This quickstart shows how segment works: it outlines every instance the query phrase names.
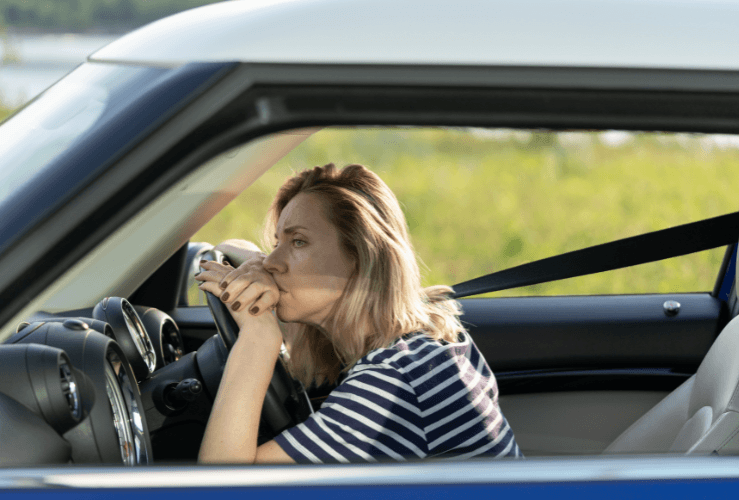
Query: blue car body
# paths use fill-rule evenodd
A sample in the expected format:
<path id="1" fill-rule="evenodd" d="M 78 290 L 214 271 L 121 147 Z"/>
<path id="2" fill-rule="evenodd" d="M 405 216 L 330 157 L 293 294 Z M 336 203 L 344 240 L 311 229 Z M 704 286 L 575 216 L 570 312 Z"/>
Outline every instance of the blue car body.
<path id="1" fill-rule="evenodd" d="M 188 11 L 141 28 L 91 55 L 88 60 L 0 126 L 0 263 L 5 278 L 0 286 L 0 341 L 10 345 L 32 334 L 17 325 L 52 325 L 51 318 L 91 318 L 103 297 L 143 297 L 142 287 L 170 262 L 188 263 L 187 241 L 201 226 L 279 158 L 319 127 L 334 125 L 490 126 L 515 128 L 652 130 L 735 133 L 739 130 L 739 42 L 734 35 L 739 6 L 726 2 L 500 2 L 311 1 L 226 2 Z M 198 495 L 331 498 L 351 496 L 387 498 L 512 495 L 527 497 L 707 497 L 737 490 L 739 460 L 729 456 L 660 455 L 535 458 L 517 462 L 483 461 L 324 466 L 205 467 L 145 459 L 132 468 L 113 466 L 103 451 L 87 462 L 71 451 L 71 465 L 4 461 L 0 482 L 4 496 L 125 496 Z M 671 296 L 685 305 L 681 318 L 700 327 L 669 337 L 680 349 L 655 356 L 652 366 L 629 366 L 629 349 L 614 354 L 612 342 L 568 360 L 574 372 L 557 365 L 556 353 L 519 353 L 501 343 L 502 380 L 543 379 L 532 360 L 553 356 L 544 365 L 558 368 L 546 383 L 568 377 L 647 377 L 668 392 L 685 379 L 672 366 L 696 367 L 733 312 L 736 248 L 729 246 L 712 294 Z M 551 313 L 561 312 L 569 329 L 627 319 L 651 341 L 647 330 L 663 326 L 662 295 L 613 298 L 541 298 L 524 304 L 542 314 L 523 319 L 518 302 L 467 301 L 467 316 L 531 332 L 552 328 Z M 179 324 L 214 330 L 207 309 L 187 310 L 168 299 L 158 306 Z M 242 171 L 215 163 L 231 153 L 267 157 L 263 164 L 252 159 Z M 138 405 L 155 412 L 145 381 L 139 378 Z M 137 368 L 132 360 L 117 376 L 133 378 Z M 611 353 L 602 370 L 586 368 Z M 207 359 L 221 360 L 213 340 Z M 165 425 L 149 419 L 145 431 Z M 157 377 L 154 371 L 144 376 L 151 387 Z M 171 295 L 177 301 L 182 281 Z"/>

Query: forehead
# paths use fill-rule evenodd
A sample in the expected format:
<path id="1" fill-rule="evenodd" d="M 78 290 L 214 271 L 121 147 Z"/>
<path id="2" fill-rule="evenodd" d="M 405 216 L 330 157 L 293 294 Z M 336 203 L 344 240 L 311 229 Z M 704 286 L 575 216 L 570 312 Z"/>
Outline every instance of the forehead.
<path id="1" fill-rule="evenodd" d="M 325 206 L 323 201 L 319 195 L 314 193 L 299 193 L 288 203 L 282 211 L 279 218 L 276 229 L 278 233 L 293 226 L 302 226 L 308 229 L 322 230 L 332 226 L 330 222 L 326 217 L 324 211 Z"/>

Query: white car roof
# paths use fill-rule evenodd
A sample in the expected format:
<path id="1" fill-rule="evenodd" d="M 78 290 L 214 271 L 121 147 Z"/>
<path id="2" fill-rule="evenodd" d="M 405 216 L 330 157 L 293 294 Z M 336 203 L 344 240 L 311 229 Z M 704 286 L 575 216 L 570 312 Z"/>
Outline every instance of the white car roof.
<path id="1" fill-rule="evenodd" d="M 189 10 L 142 27 L 94 53 L 89 60 L 175 66 L 190 62 L 233 61 L 267 63 L 433 64 L 674 68 L 739 70 L 739 38 L 735 35 L 739 20 L 739 2 L 724 0 L 447 0 L 233 0 Z"/>

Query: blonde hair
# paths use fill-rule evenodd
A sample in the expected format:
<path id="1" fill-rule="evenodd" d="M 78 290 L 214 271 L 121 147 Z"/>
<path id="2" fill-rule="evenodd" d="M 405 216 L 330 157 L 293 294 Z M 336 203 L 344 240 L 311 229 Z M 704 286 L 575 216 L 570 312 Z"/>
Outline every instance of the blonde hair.
<path id="1" fill-rule="evenodd" d="M 409 238 L 405 217 L 393 192 L 377 175 L 361 165 L 349 165 L 339 170 L 332 163 L 300 172 L 287 180 L 278 191 L 270 211 L 266 234 L 273 233 L 283 208 L 299 193 L 317 193 L 323 202 L 326 218 L 337 228 L 344 251 L 355 261 L 355 269 L 339 300 L 335 303 L 324 331 L 313 325 L 298 325 L 292 339 L 288 367 L 292 375 L 306 385 L 336 382 L 342 370 L 347 370 L 370 351 L 387 346 L 405 334 L 420 331 L 435 339 L 455 342 L 459 333 L 464 331 L 458 317 L 461 313 L 459 304 L 449 298 L 453 290 L 447 286 L 422 287 L 417 259 Z"/>

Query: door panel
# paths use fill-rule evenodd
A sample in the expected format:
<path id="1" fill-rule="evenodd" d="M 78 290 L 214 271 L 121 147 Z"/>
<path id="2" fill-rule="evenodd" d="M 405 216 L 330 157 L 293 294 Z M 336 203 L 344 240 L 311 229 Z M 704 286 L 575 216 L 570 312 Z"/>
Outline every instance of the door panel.
<path id="1" fill-rule="evenodd" d="M 668 368 L 693 373 L 728 318 L 725 303 L 707 293 L 692 294 L 604 296 L 530 297 L 461 300 L 464 313 L 462 319 L 493 370 L 497 372 L 531 370 L 594 369 L 633 367 L 648 368 Z M 663 303 L 669 299 L 681 303 L 679 314 L 670 317 L 664 313 Z"/>
<path id="2" fill-rule="evenodd" d="M 462 300 L 464 322 L 498 378 L 501 407 L 515 434 L 518 443 L 526 456 L 573 454 L 599 454 L 629 426 L 694 373 L 728 316 L 725 304 L 707 294 L 690 294 L 609 296 L 534 297 Z M 662 304 L 668 299 L 681 304 L 679 314 L 670 317 L 665 314 Z"/>

